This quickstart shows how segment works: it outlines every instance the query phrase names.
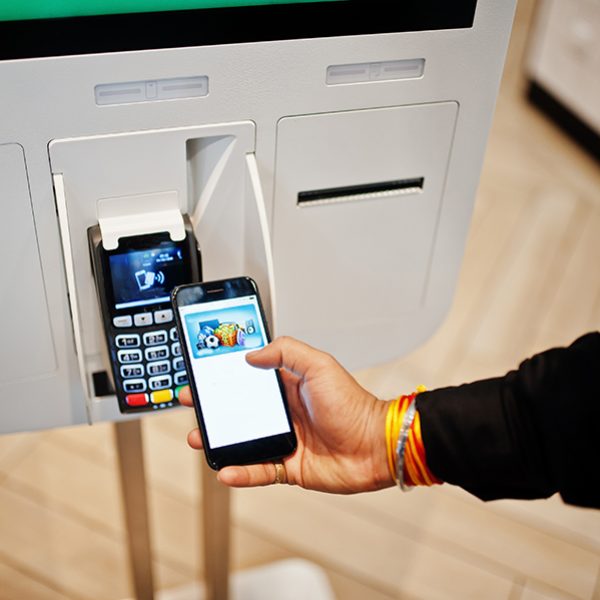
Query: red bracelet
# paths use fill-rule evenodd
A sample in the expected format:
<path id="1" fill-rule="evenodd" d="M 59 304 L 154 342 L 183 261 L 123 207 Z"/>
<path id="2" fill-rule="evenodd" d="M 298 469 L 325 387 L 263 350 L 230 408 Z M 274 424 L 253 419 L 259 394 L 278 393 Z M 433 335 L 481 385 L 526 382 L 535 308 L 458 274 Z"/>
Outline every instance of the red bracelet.
<path id="1" fill-rule="evenodd" d="M 420 485 L 430 486 L 444 482 L 433 474 L 427 465 L 425 449 L 422 438 L 420 416 L 416 406 L 412 406 L 418 394 L 426 389 L 420 386 L 415 393 L 401 396 L 390 403 L 386 419 L 386 446 L 389 468 L 393 479 L 404 489 Z"/>

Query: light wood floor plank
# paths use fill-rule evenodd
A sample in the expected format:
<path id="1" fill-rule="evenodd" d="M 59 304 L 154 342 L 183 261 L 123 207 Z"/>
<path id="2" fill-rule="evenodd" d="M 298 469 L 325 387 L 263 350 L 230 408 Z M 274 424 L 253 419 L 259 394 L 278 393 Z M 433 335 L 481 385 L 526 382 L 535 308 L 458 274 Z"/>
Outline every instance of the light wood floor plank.
<path id="1" fill-rule="evenodd" d="M 32 574 L 38 574 L 40 581 L 55 582 L 58 589 L 63 589 L 73 599 L 121 598 L 129 595 L 129 579 L 127 569 L 127 560 L 123 545 L 116 541 L 82 526 L 78 522 L 47 507 L 36 503 L 2 486 L 0 490 L 0 532 L 0 555 L 10 555 L 17 565 L 25 565 Z"/>
<path id="2" fill-rule="evenodd" d="M 506 598 L 511 588 L 511 580 L 486 570 L 403 535 L 399 532 L 346 511 L 340 511 L 336 505 L 344 499 L 340 497 L 312 494 L 283 486 L 279 488 L 245 490 L 235 495 L 235 523 L 259 522 L 262 529 L 272 537 L 303 552 L 312 554 L 320 562 L 333 565 L 339 570 L 356 573 L 364 580 L 373 579 L 394 593 L 407 594 L 423 598 L 480 598 L 484 593 L 486 598 Z M 430 567 L 435 564 L 434 577 Z"/>
<path id="3" fill-rule="evenodd" d="M 569 343 L 581 334 L 600 328 L 600 313 L 597 301 L 600 290 L 600 282 L 595 273 L 594 263 L 600 264 L 600 209 L 586 204 L 586 209 L 577 225 L 577 238 L 568 257 L 568 266 L 563 277 L 555 280 L 556 293 L 550 302 L 550 308 L 543 323 L 536 342 L 541 347 L 548 347 Z"/>
<path id="4" fill-rule="evenodd" d="M 23 572 L 16 568 L 6 562 L 11 558 L 0 555 L 0 600 L 24 600 L 32 598 L 39 600 L 76 600 L 62 591 L 48 587 L 41 582 L 27 570 Z"/>
<path id="5" fill-rule="evenodd" d="M 41 439 L 21 462 L 18 469 L 13 469 L 3 474 L 7 477 L 6 487 L 15 490 L 35 502 L 50 507 L 52 511 L 76 518 L 91 529 L 96 529 L 116 539 L 123 530 L 120 493 L 115 465 L 110 461 L 100 465 L 79 454 L 70 452 L 65 448 Z"/>
<path id="6" fill-rule="evenodd" d="M 200 465 L 205 459 L 203 454 L 193 450 L 187 445 L 186 438 L 188 431 L 196 426 L 194 414 L 192 409 L 182 409 L 170 415 L 157 415 L 157 418 L 148 418 L 143 420 L 144 450 L 146 461 L 147 476 L 152 486 L 161 486 L 164 491 L 182 496 L 191 501 L 197 501 L 201 498 L 200 481 Z"/>
<path id="7" fill-rule="evenodd" d="M 555 590 L 544 588 L 533 582 L 527 581 L 525 585 L 523 586 L 519 600 L 569 600 L 570 597 L 563 594 Z"/>
<path id="8" fill-rule="evenodd" d="M 32 448 L 42 436 L 42 434 L 36 433 L 22 433 L 3 436 L 0 436 L 0 471 L 8 471 L 21 461 L 21 459 L 29 453 Z"/>
<path id="9" fill-rule="evenodd" d="M 548 499 L 524 502 L 515 500 L 503 500 L 487 504 L 488 510 L 501 514 L 530 527 L 579 547 L 600 556 L 600 511 L 567 505 L 556 495 Z"/>
<path id="10" fill-rule="evenodd" d="M 365 518 L 373 511 L 380 511 L 387 522 L 398 522 L 401 529 L 413 530 L 420 540 L 434 547 L 454 552 L 475 563 L 481 559 L 482 566 L 492 571 L 497 570 L 512 579 L 519 576 L 545 583 L 555 589 L 578 598 L 590 598 L 596 582 L 596 573 L 600 565 L 600 557 L 594 552 L 489 510 L 488 505 L 457 489 L 444 486 L 435 490 L 418 490 L 399 496 L 388 491 L 370 496 L 361 496 L 351 500 L 352 504 L 363 509 Z"/>
<path id="11" fill-rule="evenodd" d="M 313 552 L 301 553 L 294 547 L 288 547 L 283 544 L 277 543 L 269 536 L 265 535 L 260 526 L 245 523 L 241 526 L 234 526 L 232 537 L 233 544 L 232 557 L 232 570 L 237 571 L 247 569 L 291 558 L 303 558 L 314 563 L 325 571 L 336 597 L 342 600 L 390 600 L 399 596 L 373 584 L 372 578 L 364 582 L 354 573 L 342 572 L 334 569 L 329 560 L 325 563 L 316 561 Z"/>
<path id="12" fill-rule="evenodd" d="M 483 294 L 487 309 L 479 321 L 473 324 L 473 333 L 464 359 L 483 366 L 483 371 L 473 374 L 477 377 L 485 377 L 514 366 L 514 362 L 526 354 L 524 328 L 532 317 L 539 318 L 539 313 L 545 311 L 545 306 L 539 302 L 547 269 L 552 266 L 557 247 L 548 243 L 549 238 L 560 230 L 566 220 L 570 219 L 573 208 L 572 198 L 559 196 L 545 196 L 541 198 L 533 198 L 526 215 L 513 231 L 511 238 L 503 253 L 502 263 L 495 268 L 495 278 Z"/>

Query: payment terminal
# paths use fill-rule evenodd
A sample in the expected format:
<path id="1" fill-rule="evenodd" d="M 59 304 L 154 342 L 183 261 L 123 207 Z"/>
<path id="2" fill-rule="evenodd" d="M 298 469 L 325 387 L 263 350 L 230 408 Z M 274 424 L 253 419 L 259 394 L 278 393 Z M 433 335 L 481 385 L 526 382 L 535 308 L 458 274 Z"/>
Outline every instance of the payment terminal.
<path id="1" fill-rule="evenodd" d="M 169 294 L 175 286 L 201 280 L 201 255 L 188 218 L 184 215 L 185 237 L 182 241 L 173 241 L 168 232 L 154 233 L 120 238 L 117 249 L 107 251 L 102 244 L 100 225 L 88 228 L 88 238 L 93 270 L 105 334 L 114 388 L 121 412 L 128 413 L 165 409 L 177 405 L 179 391 L 188 381 Z"/>

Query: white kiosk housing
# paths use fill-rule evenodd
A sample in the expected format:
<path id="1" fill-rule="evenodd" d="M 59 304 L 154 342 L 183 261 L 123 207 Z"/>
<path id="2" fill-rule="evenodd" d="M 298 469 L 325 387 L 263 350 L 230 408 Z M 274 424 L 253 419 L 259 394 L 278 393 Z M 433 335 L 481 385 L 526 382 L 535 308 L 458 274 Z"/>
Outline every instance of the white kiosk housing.
<path id="1" fill-rule="evenodd" d="M 164 0 L 162 13 L 159 1 L 66 2 L 41 15 L 42 2 L 8 2 L 0 10 L 0 433 L 114 420 L 137 598 L 153 598 L 139 421 L 119 412 L 116 398 L 98 391 L 95 381 L 104 370 L 104 344 L 86 237 L 87 228 L 97 224 L 116 237 L 122 226 L 139 233 L 158 226 L 173 231 L 181 226 L 181 213 L 189 214 L 202 251 L 205 280 L 249 274 L 259 283 L 275 334 L 291 334 L 333 353 L 351 370 L 400 357 L 429 337 L 443 319 L 451 303 L 463 253 L 513 17 L 516 0 L 423 0 L 398 3 L 356 0 L 284 1 Z M 210 475 L 203 479 L 204 539 L 208 598 L 226 599 L 228 584 L 228 494 Z M 122 14 L 102 14 L 118 5 Z"/>
<path id="2" fill-rule="evenodd" d="M 516 2 L 489 0 L 425 1 L 400 3 L 337 0 L 204 8 L 194 10 L 19 20 L 4 13 L 0 25 L 0 326 L 2 334 L 0 369 L 0 432 L 7 432 L 122 419 L 113 397 L 96 395 L 92 375 L 102 369 L 103 343 L 85 230 L 126 205 L 163 208 L 190 214 L 202 249 L 205 280 L 243 274 L 255 277 L 268 300 L 274 333 L 294 335 L 335 354 L 350 370 L 386 361 L 410 351 L 437 328 L 451 304 L 463 252 Z"/>

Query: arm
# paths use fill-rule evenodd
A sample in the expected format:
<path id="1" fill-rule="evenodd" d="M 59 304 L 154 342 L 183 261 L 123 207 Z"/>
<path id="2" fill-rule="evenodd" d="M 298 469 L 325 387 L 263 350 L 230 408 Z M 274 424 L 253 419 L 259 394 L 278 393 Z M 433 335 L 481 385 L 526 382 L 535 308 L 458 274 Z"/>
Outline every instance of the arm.
<path id="1" fill-rule="evenodd" d="M 586 506 L 600 507 L 600 333 L 592 333 L 578 339 L 570 347 L 551 349 L 526 360 L 515 370 L 502 377 L 426 392 L 418 396 L 417 405 L 421 418 L 423 437 L 429 469 L 443 480 L 460 486 L 484 500 L 510 497 L 517 498 L 541 498 L 559 492 L 565 502 Z"/>
<path id="2" fill-rule="evenodd" d="M 416 399 L 428 469 L 438 478 L 460 486 L 482 499 L 547 497 L 558 491 L 566 502 L 600 508 L 600 471 L 598 464 L 600 445 L 600 332 L 582 337 L 568 348 L 550 350 L 523 362 L 519 368 L 502 377 L 420 393 Z M 288 483 L 324 492 L 353 493 L 375 490 L 395 485 L 388 464 L 386 449 L 386 414 L 391 403 L 379 400 L 361 387 L 333 357 L 291 338 L 279 338 L 263 349 L 248 355 L 248 361 L 258 368 L 280 368 L 288 396 L 299 441 L 298 452 L 284 460 Z M 242 467 L 227 467 L 219 473 L 220 482 L 237 487 L 268 485 L 276 480 L 276 467 L 272 463 Z M 194 448 L 203 448 L 197 428 L 188 434 L 188 442 Z M 184 390 L 180 397 L 181 403 L 191 406 L 190 390 Z"/>

